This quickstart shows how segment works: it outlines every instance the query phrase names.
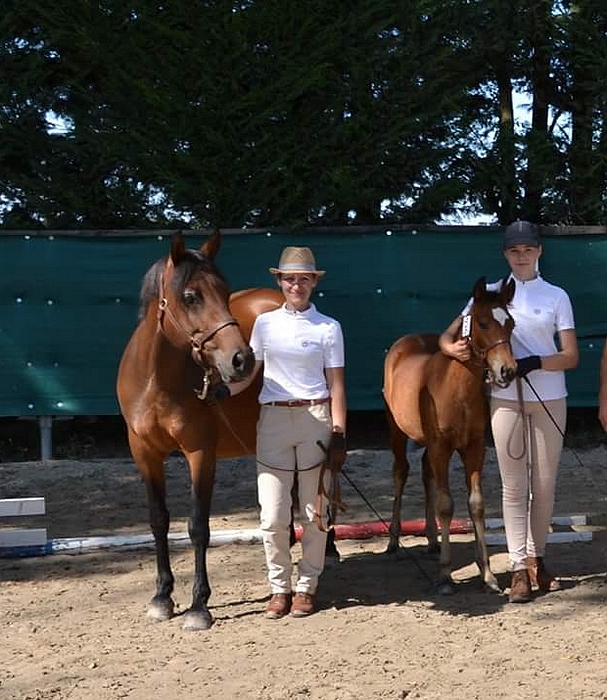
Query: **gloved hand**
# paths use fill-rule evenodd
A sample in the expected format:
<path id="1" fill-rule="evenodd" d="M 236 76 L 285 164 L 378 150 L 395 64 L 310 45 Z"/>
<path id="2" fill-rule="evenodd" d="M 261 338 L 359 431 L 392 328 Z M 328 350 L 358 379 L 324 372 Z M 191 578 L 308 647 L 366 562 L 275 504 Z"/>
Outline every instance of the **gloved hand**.
<path id="1" fill-rule="evenodd" d="M 218 402 L 230 397 L 231 393 L 229 388 L 225 383 L 220 383 L 214 387 L 212 391 L 212 395 L 214 399 Z"/>
<path id="2" fill-rule="evenodd" d="M 345 436 L 341 433 L 333 432 L 330 439 L 328 454 L 328 465 L 331 471 L 336 472 L 340 472 L 345 462 L 347 456 Z"/>
<path id="3" fill-rule="evenodd" d="M 540 356 L 533 355 L 531 356 L 524 357 L 517 360 L 517 376 L 521 377 L 525 377 L 528 373 L 534 370 L 541 369 L 541 360 Z"/>

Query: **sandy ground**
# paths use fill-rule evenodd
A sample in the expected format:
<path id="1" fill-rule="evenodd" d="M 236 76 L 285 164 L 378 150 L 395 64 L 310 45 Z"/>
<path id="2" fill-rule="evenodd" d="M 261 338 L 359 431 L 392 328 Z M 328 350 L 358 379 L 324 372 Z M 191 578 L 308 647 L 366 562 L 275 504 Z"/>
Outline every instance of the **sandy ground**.
<path id="1" fill-rule="evenodd" d="M 424 537 L 403 537 L 398 557 L 386 556 L 386 538 L 339 541 L 342 563 L 324 570 L 318 594 L 319 613 L 306 619 L 265 620 L 263 614 L 268 594 L 262 548 L 257 544 L 230 544 L 213 547 L 209 554 L 214 626 L 205 633 L 185 633 L 179 614 L 168 623 L 148 623 L 144 612 L 154 590 L 155 566 L 153 550 L 116 548 L 69 555 L 0 559 L 0 610 L 3 638 L 0 647 L 0 699 L 5 700 L 153 699 L 354 700 L 541 698 L 591 699 L 607 698 L 607 546 L 607 449 L 599 447 L 563 453 L 555 515 L 587 514 L 592 541 L 550 545 L 548 561 L 563 580 L 563 591 L 538 597 L 526 605 L 509 605 L 506 596 L 487 592 L 480 586 L 470 535 L 454 535 L 454 577 L 458 584 L 455 596 L 437 597 L 432 586 L 438 561 L 426 554 Z M 49 539 L 148 533 L 144 491 L 131 460 L 62 461 L 0 464 L 0 497 L 45 496 L 48 514 L 18 524 L 47 527 Z M 342 494 L 349 507 L 341 522 L 375 522 L 389 519 L 391 504 L 390 454 L 382 450 L 352 450 L 345 472 L 371 505 L 345 480 Z M 213 531 L 258 527 L 253 461 L 243 458 L 219 464 L 212 523 Z M 188 474 L 182 459 L 176 456 L 166 465 L 174 532 L 184 532 L 188 506 Z M 182 545 L 172 551 L 178 613 L 188 607 L 191 592 L 192 554 Z M 417 450 L 403 504 L 403 519 L 421 519 L 424 510 Z M 488 517 L 500 517 L 499 479 L 492 451 L 488 451 L 484 484 Z M 456 460 L 451 471 L 457 518 L 466 516 L 462 468 Z M 491 546 L 491 564 L 503 588 L 508 584 L 504 546 Z"/>

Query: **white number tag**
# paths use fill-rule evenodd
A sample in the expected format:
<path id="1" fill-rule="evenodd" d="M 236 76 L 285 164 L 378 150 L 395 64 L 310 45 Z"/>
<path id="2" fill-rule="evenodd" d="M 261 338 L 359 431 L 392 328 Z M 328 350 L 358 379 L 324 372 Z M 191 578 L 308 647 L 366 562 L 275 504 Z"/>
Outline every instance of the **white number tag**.
<path id="1" fill-rule="evenodd" d="M 462 330 L 461 332 L 462 338 L 466 338 L 470 336 L 471 332 L 471 315 L 464 315 L 462 323 Z"/>

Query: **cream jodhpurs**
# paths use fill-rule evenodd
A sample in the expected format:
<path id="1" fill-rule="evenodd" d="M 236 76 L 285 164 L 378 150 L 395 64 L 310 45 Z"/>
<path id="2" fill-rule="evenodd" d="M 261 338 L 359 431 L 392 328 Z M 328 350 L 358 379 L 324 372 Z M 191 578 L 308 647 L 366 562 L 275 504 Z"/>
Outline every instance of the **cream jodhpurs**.
<path id="1" fill-rule="evenodd" d="M 553 511 L 558 466 L 563 444 L 563 438 L 566 422 L 566 398 L 542 402 L 524 402 L 522 416 L 520 402 L 495 399 L 491 399 L 491 425 L 502 484 L 502 507 L 511 571 L 525 569 L 525 557 L 543 557 Z M 560 433 L 548 414 L 548 411 L 560 429 Z"/>
<path id="2" fill-rule="evenodd" d="M 303 532 L 301 542 L 301 557 L 297 569 L 296 591 L 314 594 L 323 569 L 327 534 L 319 529 L 315 521 L 321 464 L 325 461 L 325 454 L 315 442 L 319 439 L 327 448 L 332 430 L 329 403 L 310 407 L 282 407 L 262 406 L 257 433 L 257 467 L 258 497 L 260 508 L 260 522 L 271 593 L 289 593 L 292 589 L 292 564 L 289 539 L 289 530 L 292 514 L 292 487 L 297 469 L 299 512 Z M 323 499 L 321 516 L 326 524 L 327 499 Z M 325 473 L 325 490 L 328 486 L 330 475 L 327 469 Z"/>

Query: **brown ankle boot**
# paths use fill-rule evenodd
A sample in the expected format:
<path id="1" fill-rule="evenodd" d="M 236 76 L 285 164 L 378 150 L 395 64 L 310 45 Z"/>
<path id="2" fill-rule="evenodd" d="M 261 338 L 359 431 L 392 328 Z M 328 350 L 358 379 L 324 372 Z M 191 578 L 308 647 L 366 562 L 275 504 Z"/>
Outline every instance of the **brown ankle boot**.
<path id="1" fill-rule="evenodd" d="M 561 589 L 561 584 L 545 567 L 543 558 L 539 557 L 527 557 L 526 564 L 532 588 L 538 589 L 542 592 L 553 592 Z"/>
<path id="2" fill-rule="evenodd" d="M 511 583 L 509 595 L 509 602 L 514 603 L 524 603 L 531 600 L 531 588 L 528 570 L 517 570 L 512 573 Z"/>

